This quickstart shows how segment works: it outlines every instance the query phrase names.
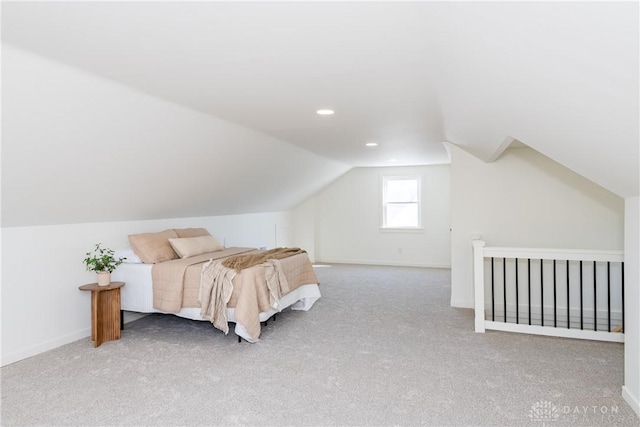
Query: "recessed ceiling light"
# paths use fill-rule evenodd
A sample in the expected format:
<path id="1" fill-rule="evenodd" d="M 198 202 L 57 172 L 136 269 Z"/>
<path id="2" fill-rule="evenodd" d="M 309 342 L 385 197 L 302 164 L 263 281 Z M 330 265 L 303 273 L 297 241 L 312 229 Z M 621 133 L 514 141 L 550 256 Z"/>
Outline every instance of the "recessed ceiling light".
<path id="1" fill-rule="evenodd" d="M 365 145 L 368 147 L 374 147 L 378 146 L 378 143 L 374 142 L 367 142 Z"/>
<path id="2" fill-rule="evenodd" d="M 328 109 L 320 109 L 315 112 L 319 115 L 332 115 L 334 114 L 334 110 Z"/>
<path id="3" fill-rule="evenodd" d="M 395 158 L 389 158 L 388 161 L 391 162 L 395 162 L 398 160 Z"/>

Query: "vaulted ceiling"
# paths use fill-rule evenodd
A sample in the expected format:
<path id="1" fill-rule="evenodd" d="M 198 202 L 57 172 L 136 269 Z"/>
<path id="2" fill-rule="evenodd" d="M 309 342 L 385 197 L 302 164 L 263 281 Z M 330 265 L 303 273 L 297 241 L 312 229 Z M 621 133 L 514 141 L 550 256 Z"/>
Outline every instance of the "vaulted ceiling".
<path id="1" fill-rule="evenodd" d="M 264 135 L 269 140 L 292 144 L 328 162 L 329 180 L 353 166 L 436 164 L 449 162 L 442 141 L 449 141 L 488 161 L 515 138 L 623 197 L 639 194 L 638 108 L 638 2 L 76 2 L 46 2 L 2 2 L 2 41 L 12 46 L 70 66 Z M 319 107 L 336 110 L 333 116 L 316 116 Z M 282 208 L 299 200 L 304 192 L 301 188 L 297 199 L 288 199 Z M 365 147 L 366 142 L 378 142 L 378 147 Z"/>

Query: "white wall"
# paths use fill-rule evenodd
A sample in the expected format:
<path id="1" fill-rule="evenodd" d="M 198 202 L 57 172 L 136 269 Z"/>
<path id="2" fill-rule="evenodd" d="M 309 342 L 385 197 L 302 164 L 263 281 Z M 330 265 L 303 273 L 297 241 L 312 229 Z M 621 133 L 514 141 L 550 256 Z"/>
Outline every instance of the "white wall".
<path id="1" fill-rule="evenodd" d="M 640 417 L 640 196 L 625 198 L 625 304 L 627 308 L 625 312 L 625 376 L 622 394 L 625 399 Z"/>
<path id="2" fill-rule="evenodd" d="M 450 203 L 449 165 L 376 168 L 354 168 L 294 210 L 294 220 L 296 227 L 296 243 L 306 247 L 314 247 L 315 261 L 326 262 L 438 267 L 450 267 L 449 207 Z M 423 231 L 390 231 L 381 229 L 381 176 L 386 175 L 403 175 L 416 174 L 422 175 Z"/>
<path id="3" fill-rule="evenodd" d="M 161 231 L 168 228 L 205 227 L 221 242 L 225 242 L 227 246 L 269 247 L 293 245 L 292 216 L 288 211 L 258 214 L 138 221 L 2 228 L 2 323 L 2 366 L 90 335 L 90 293 L 79 291 L 78 286 L 95 281 L 95 273 L 85 271 L 82 261 L 86 252 L 90 251 L 95 243 L 101 242 L 107 247 L 115 249 L 128 247 L 127 234 Z"/>
<path id="4" fill-rule="evenodd" d="M 306 250 L 309 257 L 312 262 L 315 262 L 316 258 L 315 242 L 317 233 L 316 226 L 317 196 L 313 196 L 292 211 L 293 221 L 295 245 Z"/>
<path id="5" fill-rule="evenodd" d="M 452 234 L 451 248 L 452 282 L 451 305 L 458 307 L 473 308 L 472 259 L 471 240 L 474 235 L 481 236 L 488 246 L 623 250 L 624 204 L 623 199 L 573 172 L 530 148 L 509 148 L 495 163 L 485 163 L 457 147 L 451 145 L 452 162 L 451 169 L 451 191 L 452 197 L 451 212 Z"/>

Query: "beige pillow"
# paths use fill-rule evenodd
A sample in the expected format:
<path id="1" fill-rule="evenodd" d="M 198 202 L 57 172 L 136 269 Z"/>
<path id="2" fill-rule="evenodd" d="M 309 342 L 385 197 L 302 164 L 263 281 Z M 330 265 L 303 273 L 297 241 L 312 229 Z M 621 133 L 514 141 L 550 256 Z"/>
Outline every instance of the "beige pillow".
<path id="1" fill-rule="evenodd" d="M 128 237 L 131 247 L 138 256 L 144 263 L 151 264 L 175 259 L 179 258 L 168 241 L 171 238 L 178 238 L 177 234 L 172 228 L 158 233 L 146 233 L 129 235 Z"/>
<path id="2" fill-rule="evenodd" d="M 180 258 L 185 258 L 194 256 L 209 252 L 219 251 L 225 248 L 212 236 L 208 235 L 206 236 L 184 238 L 170 238 L 169 242 Z"/>
<path id="3" fill-rule="evenodd" d="M 203 228 L 187 228 L 185 229 L 174 229 L 177 234 L 177 237 L 181 238 L 185 238 L 205 236 L 209 236 L 210 234 L 207 229 Z"/>

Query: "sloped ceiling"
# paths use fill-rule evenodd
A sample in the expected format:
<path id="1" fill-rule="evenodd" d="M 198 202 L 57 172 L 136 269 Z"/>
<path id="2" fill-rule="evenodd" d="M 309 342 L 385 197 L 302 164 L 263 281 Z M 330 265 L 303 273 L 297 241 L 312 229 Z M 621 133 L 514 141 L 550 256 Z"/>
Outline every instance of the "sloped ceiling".
<path id="1" fill-rule="evenodd" d="M 11 46 L 3 48 L 2 205 L 3 226 L 41 225 L 204 216 L 276 211 L 290 209 L 347 170 L 348 166 L 263 134 L 188 108 L 132 90 L 124 86 Z"/>
<path id="2" fill-rule="evenodd" d="M 181 208 L 171 207 L 157 196 L 148 196 L 148 183 L 155 175 L 143 177 L 136 168 L 118 167 L 119 182 L 127 182 L 129 199 L 147 198 L 150 211 L 182 216 L 289 208 L 350 167 L 447 163 L 443 140 L 447 140 L 486 160 L 494 159 L 506 140 L 517 139 L 621 196 L 639 194 L 638 113 L 638 2 L 96 2 L 2 2 L 2 39 L 6 44 L 107 79 L 207 116 L 212 120 L 252 132 L 253 144 L 287 151 L 291 162 L 274 155 L 265 160 L 269 165 L 255 174 L 248 166 L 229 195 L 218 194 L 207 203 L 186 200 Z M 47 222 L 39 212 L 25 222 L 26 207 L 20 197 L 38 180 L 24 178 L 43 164 L 37 153 L 48 152 L 46 138 L 29 138 L 29 150 L 9 150 L 11 162 L 31 162 L 33 169 L 6 168 L 5 145 L 26 144 L 19 132 L 7 140 L 3 131 L 3 224 Z M 297 173 L 290 163 L 300 164 L 312 186 L 272 181 L 264 193 L 279 202 L 267 203 L 266 197 L 240 202 L 237 194 L 254 197 L 250 184 L 264 181 L 272 169 Z M 208 170 L 175 184 L 175 194 L 190 186 L 219 182 L 221 175 Z M 92 211 L 72 220 L 128 219 L 124 210 L 104 216 Z M 90 152 L 76 153 L 72 142 L 67 149 L 76 164 L 91 161 Z M 322 118 L 313 113 L 318 108 L 334 108 L 336 115 Z M 52 183 L 40 181 L 37 193 L 53 193 Z M 148 149 L 146 161 L 153 164 L 166 160 Z M 178 166 L 177 175 L 191 177 L 189 166 Z M 3 97 L 3 123 L 12 107 Z M 4 72 L 6 59 L 3 51 L 3 91 L 9 83 Z M 80 195 L 65 181 L 70 198 Z M 363 147 L 368 141 L 377 141 L 378 148 Z M 55 221 L 62 221 L 69 212 L 60 212 Z M 224 176 L 231 182 L 237 171 Z M 5 199 L 5 190 L 15 198 Z"/>

